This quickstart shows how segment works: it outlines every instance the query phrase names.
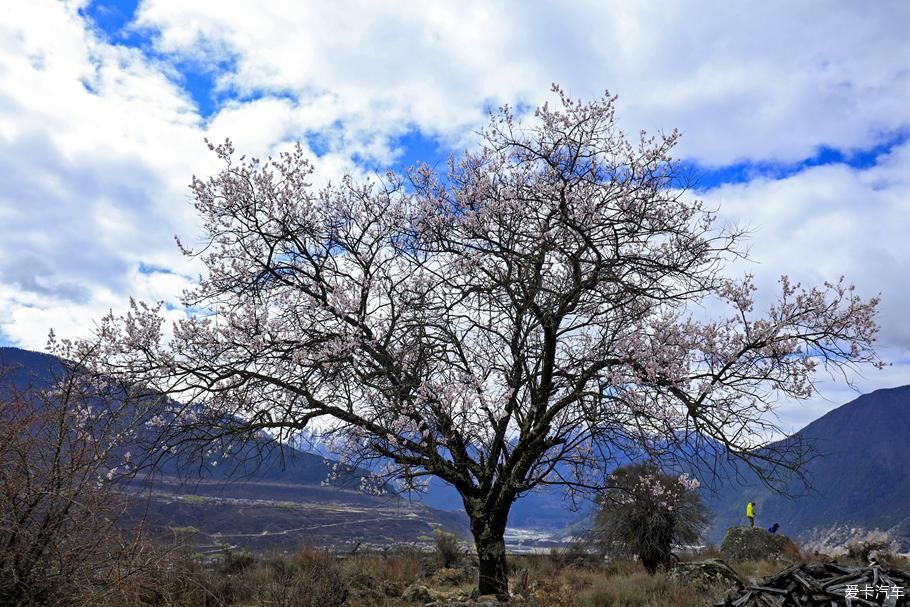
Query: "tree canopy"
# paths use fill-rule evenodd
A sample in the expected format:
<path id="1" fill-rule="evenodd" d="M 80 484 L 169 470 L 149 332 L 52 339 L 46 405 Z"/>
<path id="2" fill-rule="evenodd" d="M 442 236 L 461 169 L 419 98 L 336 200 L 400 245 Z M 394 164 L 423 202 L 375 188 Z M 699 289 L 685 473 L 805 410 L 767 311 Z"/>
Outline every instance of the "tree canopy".
<path id="1" fill-rule="evenodd" d="M 754 449 L 773 427 L 776 398 L 811 396 L 818 366 L 834 371 L 877 360 L 873 348 L 877 299 L 862 299 L 843 281 L 807 289 L 782 277 L 776 303 L 758 311 L 751 277 L 730 277 L 724 270 L 741 252 L 742 231 L 718 224 L 717 215 L 686 191 L 680 166 L 670 155 L 679 134 L 630 139 L 616 126 L 613 96 L 575 102 L 554 86 L 555 102 L 520 118 L 507 107 L 491 115 L 477 147 L 451 159 L 444 171 L 423 164 L 406 173 L 313 186 L 313 167 L 301 146 L 264 161 L 237 156 L 230 142 L 210 146 L 224 164 L 217 176 L 193 179 L 192 189 L 205 232 L 205 245 L 185 253 L 198 256 L 206 267 L 197 287 L 184 295 L 188 317 L 166 328 L 160 306 L 134 302 L 130 314 L 105 317 L 91 341 L 103 369 L 185 401 L 202 404 L 232 437 L 266 431 L 281 439 L 313 426 L 353 457 L 375 458 L 389 475 L 415 487 L 427 476 L 437 476 L 458 489 L 470 518 L 480 560 L 480 591 L 502 594 L 506 584 L 503 534 L 513 500 L 540 485 L 563 484 L 574 490 L 597 489 L 618 462 L 659 453 L 701 458 L 708 443 L 763 470 L 799 466 L 782 453 Z"/>

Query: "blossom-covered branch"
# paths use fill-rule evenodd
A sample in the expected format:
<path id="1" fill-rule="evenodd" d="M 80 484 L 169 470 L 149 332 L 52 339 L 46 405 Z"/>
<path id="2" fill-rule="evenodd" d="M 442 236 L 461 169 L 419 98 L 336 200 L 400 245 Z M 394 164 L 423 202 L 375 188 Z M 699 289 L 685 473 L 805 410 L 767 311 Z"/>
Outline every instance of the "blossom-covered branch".
<path id="1" fill-rule="evenodd" d="M 427 166 L 365 182 L 350 178 L 318 189 L 311 184 L 312 168 L 301 147 L 265 161 L 238 157 L 230 143 L 210 146 L 225 164 L 217 176 L 193 179 L 192 189 L 206 232 L 205 245 L 186 254 L 199 256 L 207 268 L 197 287 L 184 295 L 189 317 L 166 331 L 159 308 L 136 302 L 128 315 L 103 319 L 97 337 L 100 368 L 185 401 L 200 402 L 229 433 L 268 431 L 282 439 L 314 425 L 353 459 L 371 459 L 409 483 L 429 474 L 443 479 L 460 491 L 472 523 L 483 569 L 493 580 L 483 590 L 502 590 L 502 534 L 512 502 L 538 485 L 560 483 L 579 490 L 596 488 L 618 461 L 657 455 L 699 459 L 711 445 L 716 453 L 743 459 L 773 480 L 776 469 L 799 469 L 797 453 L 757 449 L 773 429 L 773 404 L 778 397 L 808 398 L 818 365 L 834 371 L 877 361 L 873 348 L 877 299 L 863 300 L 843 281 L 807 289 L 783 279 L 777 304 L 757 312 L 751 279 L 725 275 L 728 262 L 739 255 L 740 231 L 717 225 L 716 215 L 679 188 L 680 169 L 670 156 L 679 134 L 629 139 L 616 127 L 612 96 L 581 103 L 554 87 L 556 102 L 520 119 L 507 107 L 491 116 L 478 148 L 450 161 L 444 173 Z M 703 319 L 705 309 L 727 310 L 714 319 Z"/>

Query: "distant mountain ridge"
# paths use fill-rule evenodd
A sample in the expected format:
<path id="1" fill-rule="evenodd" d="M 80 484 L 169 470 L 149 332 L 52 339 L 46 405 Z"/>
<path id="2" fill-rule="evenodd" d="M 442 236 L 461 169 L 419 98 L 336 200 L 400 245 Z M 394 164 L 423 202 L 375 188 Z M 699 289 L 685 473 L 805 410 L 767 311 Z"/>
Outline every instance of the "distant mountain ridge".
<path id="1" fill-rule="evenodd" d="M 509 515 L 508 526 L 513 529 L 532 530 L 551 532 L 561 532 L 589 518 L 594 511 L 594 505 L 589 499 L 579 498 L 573 504 L 567 496 L 563 487 L 556 485 L 537 487 L 519 498 L 514 504 Z M 408 495 L 409 499 L 434 509 L 463 512 L 464 506 L 461 496 L 455 488 L 439 478 L 431 477 L 427 492 Z M 316 434 L 303 433 L 296 444 L 300 448 L 308 452 L 314 452 L 333 460 L 338 457 Z"/>
<path id="2" fill-rule="evenodd" d="M 124 491 L 152 495 L 148 510 L 143 505 L 137 510 L 146 521 L 146 525 L 167 537 L 175 530 L 192 530 L 193 542 L 198 545 L 233 546 L 257 550 L 294 549 L 301 544 L 342 547 L 363 544 L 376 547 L 431 540 L 432 530 L 442 527 L 467 535 L 467 517 L 462 513 L 445 512 L 420 504 L 412 504 L 391 490 L 380 496 L 360 489 L 360 481 L 370 473 L 360 468 L 352 469 L 328 483 L 330 473 L 337 472 L 338 461 L 278 443 L 259 460 L 250 452 L 220 459 L 217 465 L 204 461 L 198 472 L 179 469 L 174 462 L 166 462 L 156 471 L 151 486 L 143 479 L 124 484 Z M 5 385 L 22 389 L 28 386 L 43 387 L 63 365 L 51 355 L 14 348 L 0 348 L 0 369 L 6 370 Z"/>
<path id="3" fill-rule="evenodd" d="M 756 524 L 766 527 L 778 521 L 782 532 L 808 542 L 855 530 L 885 530 L 902 543 L 904 550 L 910 549 L 910 386 L 873 391 L 835 409 L 807 425 L 793 436 L 813 445 L 819 455 L 804 468 L 814 487 L 809 493 L 796 481 L 787 486 L 789 493 L 800 496 L 792 500 L 766 489 L 744 465 L 736 467 L 744 482 L 722 481 L 711 490 L 703 489 L 703 497 L 715 516 L 705 540 L 718 544 L 728 527 L 745 524 L 745 504 L 750 500 L 758 503 Z M 167 496 L 154 514 L 163 525 L 200 527 L 197 523 L 217 510 L 219 523 L 213 533 L 225 533 L 232 516 L 242 516 L 244 529 L 251 537 L 257 524 L 279 528 L 301 514 L 278 513 L 269 505 L 296 504 L 306 508 L 326 509 L 312 526 L 322 528 L 329 509 L 336 515 L 339 507 L 362 513 L 366 511 L 384 512 L 381 524 L 361 524 L 363 534 L 377 533 L 390 540 L 398 532 L 425 537 L 434 525 L 467 530 L 459 493 L 438 479 L 433 479 L 428 494 L 415 496 L 371 496 L 357 489 L 357 479 L 368 471 L 358 469 L 342 485 L 323 485 L 336 461 L 329 450 L 317 443 L 312 446 L 317 453 L 282 445 L 269 461 L 241 482 L 228 481 L 229 464 L 210 469 L 199 483 L 183 482 L 174 474 L 163 480 Z M 525 495 L 514 504 L 508 527 L 554 531 L 579 526 L 594 511 L 591 502 L 582 503 L 580 510 L 572 510 L 560 487 L 548 487 Z M 15 383 L 24 385 L 36 373 L 46 372 L 55 359 L 45 354 L 12 348 L 0 348 L 0 366 L 11 363 L 20 367 L 12 376 Z M 408 525 L 402 525 L 398 512 L 407 512 Z M 186 496 L 202 497 L 209 501 L 202 505 Z M 383 526 L 396 532 L 382 532 Z"/>
<path id="4" fill-rule="evenodd" d="M 252 455 L 220 466 L 206 466 L 202 468 L 204 480 L 227 480 L 232 474 L 242 479 L 250 477 L 261 481 L 284 482 L 299 482 L 305 484 L 321 485 L 329 476 L 330 471 L 336 462 L 318 455 L 280 444 L 269 450 L 261 462 L 254 462 Z M 63 370 L 61 363 L 51 355 L 14 348 L 0 348 L 0 368 L 8 373 L 6 379 L 21 389 L 29 385 L 42 387 Z M 361 469 L 355 469 L 344 479 L 343 488 L 357 486 L 359 479 L 369 473 Z M 176 475 L 180 472 L 173 462 L 164 462 L 161 474 Z"/>
<path id="5" fill-rule="evenodd" d="M 781 526 L 781 531 L 805 541 L 823 540 L 827 535 L 851 529 L 887 531 L 906 548 L 910 545 L 910 385 L 871 392 L 833 410 L 809 424 L 794 435 L 814 447 L 818 455 L 806 464 L 805 470 L 812 487 L 809 492 L 795 480 L 788 485 L 788 492 L 799 497 L 790 499 L 761 486 L 752 474 L 744 473 L 747 483 L 736 487 L 731 483 L 715 495 L 706 492 L 704 497 L 716 516 L 707 538 L 718 543 L 728 527 L 744 523 L 745 504 L 750 500 L 757 502 L 756 524 L 766 527 L 777 521 Z"/>

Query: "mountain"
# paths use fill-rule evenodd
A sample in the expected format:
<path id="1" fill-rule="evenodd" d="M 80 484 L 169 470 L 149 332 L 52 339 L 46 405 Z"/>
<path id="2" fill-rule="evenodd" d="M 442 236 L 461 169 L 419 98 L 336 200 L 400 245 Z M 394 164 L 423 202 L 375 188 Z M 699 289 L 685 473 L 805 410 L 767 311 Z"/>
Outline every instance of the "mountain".
<path id="1" fill-rule="evenodd" d="M 529 530 L 549 532 L 562 531 L 590 517 L 594 506 L 589 500 L 578 499 L 574 504 L 567 497 L 564 488 L 554 485 L 534 489 L 518 499 L 510 510 L 508 526 L 514 530 Z M 433 477 L 429 481 L 429 486 L 425 492 L 412 494 L 407 497 L 413 501 L 436 509 L 462 512 L 464 508 L 461 496 L 453 486 L 438 478 Z M 299 448 L 331 458 L 339 457 L 315 433 L 305 432 L 298 436 L 295 445 Z M 559 470 L 567 477 L 571 477 L 571 471 L 567 468 Z M 382 459 L 375 463 L 381 468 Z"/>
<path id="2" fill-rule="evenodd" d="M 279 483 L 296 482 L 306 484 L 321 485 L 327 478 L 336 461 L 282 444 L 251 444 L 245 448 L 231 454 L 231 458 L 214 466 L 202 466 L 198 471 L 200 477 L 206 481 L 218 480 L 225 481 L 236 478 L 254 478 L 258 481 L 270 481 Z M 15 348 L 0 348 L 0 368 L 5 370 L 4 383 L 22 389 L 28 386 L 44 387 L 63 372 L 63 366 L 54 356 Z M 191 471 L 182 469 L 175 460 L 165 460 L 159 464 L 158 473 L 167 476 L 175 476 Z M 339 485 L 344 488 L 356 487 L 368 471 L 353 468 Z"/>
<path id="3" fill-rule="evenodd" d="M 255 468 L 247 465 L 247 457 L 241 453 L 215 467 L 206 467 L 203 475 L 189 478 L 167 465 L 157 480 L 148 519 L 164 530 L 189 529 L 216 543 L 223 540 L 256 547 L 286 546 L 303 541 L 337 543 L 352 538 L 377 545 L 397 541 L 425 541 L 438 525 L 468 533 L 460 497 L 452 487 L 434 478 L 426 495 L 400 496 L 391 491 L 383 496 L 370 495 L 357 489 L 367 470 L 355 469 L 341 481 L 327 486 L 323 483 L 337 463 L 327 449 L 314 443 L 311 451 L 280 444 Z M 703 491 L 703 497 L 715 516 L 706 540 L 719 543 L 728 527 L 744 523 L 745 504 L 750 500 L 758 503 L 756 522 L 764 527 L 778 521 L 782 532 L 806 541 L 843 537 L 853 529 L 888 531 L 907 548 L 910 542 L 910 386 L 874 391 L 825 414 L 793 436 L 813 446 L 818 454 L 804 469 L 812 484 L 811 492 L 794 480 L 786 487 L 791 499 L 766 489 L 743 465 L 726 470 L 730 474 L 740 473 L 741 482 L 727 480 Z M 574 511 L 558 486 L 531 492 L 515 502 L 508 524 L 512 530 L 536 529 L 557 533 L 589 518 L 593 508 L 589 502 Z M 48 355 L 11 348 L 0 348 L 0 367 L 13 365 L 14 371 L 4 379 L 20 387 L 46 376 L 60 363 Z M 237 467 L 242 474 L 229 474 Z"/>
<path id="4" fill-rule="evenodd" d="M 745 504 L 751 500 L 757 503 L 756 523 L 766 527 L 778 521 L 782 532 L 805 541 L 836 539 L 853 529 L 889 531 L 905 548 L 910 545 L 910 386 L 873 391 L 833 410 L 804 427 L 795 436 L 813 447 L 818 454 L 804 468 L 812 486 L 810 491 L 794 480 L 787 485 L 787 493 L 796 496 L 790 499 L 761 486 L 753 475 L 744 473 L 747 482 L 741 485 L 730 484 L 713 495 L 706 492 L 704 498 L 716 516 L 708 537 L 709 541 L 719 542 L 728 527 L 744 523 Z"/>
<path id="5" fill-rule="evenodd" d="M 467 533 L 463 502 L 456 490 L 440 479 L 433 478 L 427 493 L 398 496 L 389 490 L 385 496 L 371 496 L 358 489 L 361 480 L 369 471 L 357 468 L 339 477 L 329 487 L 323 484 L 337 463 L 337 456 L 314 435 L 304 434 L 292 445 L 278 445 L 260 461 L 255 458 L 251 448 L 228 459 L 189 474 L 171 461 L 161 463 L 153 493 L 157 505 L 149 511 L 149 517 L 166 527 L 208 529 L 214 533 L 226 534 L 232 511 L 224 505 L 233 503 L 235 511 L 242 506 L 244 511 L 265 509 L 268 504 L 306 504 L 311 515 L 317 504 L 323 509 L 321 525 L 334 518 L 327 510 L 331 504 L 341 504 L 354 509 L 369 508 L 376 512 L 393 512 L 384 519 L 395 518 L 397 512 L 420 513 L 419 519 L 429 525 L 420 528 L 416 536 L 428 537 L 434 526 L 444 526 Z M 509 526 L 513 529 L 558 532 L 588 517 L 592 511 L 591 503 L 570 504 L 560 487 L 548 487 L 531 492 L 517 501 L 510 514 Z M 20 388 L 32 384 L 45 385 L 51 376 L 62 371 L 61 363 L 50 355 L 14 348 L 0 348 L 0 367 L 8 370 L 4 379 Z M 282 518 L 271 508 L 256 515 L 264 520 Z M 213 517 L 217 511 L 218 525 L 198 525 L 202 519 Z M 255 520 L 255 516 L 238 516 L 237 522 Z M 415 537 L 414 533 L 399 538 L 403 540 Z M 272 521 L 272 527 L 279 528 L 282 524 Z M 414 522 L 414 517 L 408 514 L 407 521 Z M 383 534 L 390 541 L 394 534 Z M 378 534 L 381 526 L 372 525 Z"/>
<path id="6" fill-rule="evenodd" d="M 212 465 L 210 461 L 199 467 L 182 468 L 174 461 L 165 461 L 158 467 L 151 482 L 144 478 L 123 484 L 122 493 L 133 496 L 133 516 L 142 518 L 146 527 L 167 538 L 177 534 L 189 537 L 198 548 L 208 546 L 215 551 L 226 545 L 255 550 L 292 550 L 304 543 L 319 546 L 351 547 L 359 543 L 372 547 L 431 541 L 433 529 L 442 527 L 467 536 L 467 520 L 463 512 L 448 512 L 410 501 L 387 487 L 383 496 L 365 492 L 359 488 L 368 471 L 358 468 L 351 469 L 327 484 L 330 473 L 339 469 L 337 461 L 282 444 L 274 444 L 259 457 L 262 445 L 246 445 Z M 63 370 L 60 361 L 50 355 L 14 348 L 0 348 L 0 369 L 4 370 L 0 384 L 0 399 L 12 388 L 45 387 Z"/>
<path id="7" fill-rule="evenodd" d="M 519 529 L 552 532 L 562 531 L 590 517 L 594 507 L 590 500 L 578 500 L 575 505 L 568 499 L 564 489 L 558 486 L 548 486 L 532 490 L 517 500 L 509 513 L 508 526 L 513 529 Z M 433 478 L 426 494 L 414 496 L 415 500 L 433 508 L 448 510 L 463 510 L 462 499 L 455 489 L 440 479 Z"/>

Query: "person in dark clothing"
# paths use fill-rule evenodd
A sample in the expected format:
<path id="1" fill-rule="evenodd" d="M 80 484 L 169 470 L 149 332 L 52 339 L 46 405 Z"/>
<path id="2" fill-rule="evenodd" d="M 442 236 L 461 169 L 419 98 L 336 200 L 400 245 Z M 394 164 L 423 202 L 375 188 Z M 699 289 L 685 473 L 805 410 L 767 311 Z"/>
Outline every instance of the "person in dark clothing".
<path id="1" fill-rule="evenodd" d="M 768 531 L 773 534 L 776 533 L 780 526 L 776 521 L 772 526 L 768 528 Z"/>

